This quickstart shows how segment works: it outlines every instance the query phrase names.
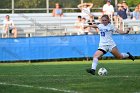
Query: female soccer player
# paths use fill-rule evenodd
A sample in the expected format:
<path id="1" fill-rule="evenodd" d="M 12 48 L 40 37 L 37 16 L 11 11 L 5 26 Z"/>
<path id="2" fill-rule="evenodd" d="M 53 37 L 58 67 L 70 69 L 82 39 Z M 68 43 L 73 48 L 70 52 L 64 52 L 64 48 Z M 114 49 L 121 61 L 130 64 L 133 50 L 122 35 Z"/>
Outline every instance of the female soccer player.
<path id="1" fill-rule="evenodd" d="M 115 57 L 119 59 L 128 58 L 132 59 L 134 61 L 135 59 L 134 58 L 129 52 L 125 53 L 120 53 L 117 48 L 115 43 L 112 38 L 112 32 L 115 31 L 116 31 L 121 34 L 128 34 L 129 32 L 129 30 L 125 32 L 121 30 L 115 29 L 113 25 L 111 25 L 109 16 L 107 15 L 103 15 L 101 18 L 101 24 L 97 25 L 92 25 L 92 27 L 97 28 L 98 28 L 100 32 L 100 38 L 99 47 L 97 51 L 95 53 L 93 57 L 92 69 L 91 67 L 91 69 L 87 69 L 87 72 L 93 75 L 95 75 L 95 71 L 98 63 L 98 58 L 102 56 L 108 52 L 111 52 Z"/>

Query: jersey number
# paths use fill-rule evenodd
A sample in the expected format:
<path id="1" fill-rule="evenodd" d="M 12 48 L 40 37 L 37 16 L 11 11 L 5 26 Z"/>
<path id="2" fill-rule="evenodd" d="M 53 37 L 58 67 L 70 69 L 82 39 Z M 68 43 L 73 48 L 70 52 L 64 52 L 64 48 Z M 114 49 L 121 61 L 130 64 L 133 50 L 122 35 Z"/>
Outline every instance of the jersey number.
<path id="1" fill-rule="evenodd" d="M 105 36 L 105 32 L 101 32 L 101 36 Z"/>

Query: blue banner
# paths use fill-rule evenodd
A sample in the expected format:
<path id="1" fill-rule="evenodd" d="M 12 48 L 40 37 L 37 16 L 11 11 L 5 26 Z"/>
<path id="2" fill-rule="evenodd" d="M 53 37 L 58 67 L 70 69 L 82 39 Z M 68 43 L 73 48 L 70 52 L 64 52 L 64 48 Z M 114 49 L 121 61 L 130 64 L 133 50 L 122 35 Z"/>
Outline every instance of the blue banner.
<path id="1" fill-rule="evenodd" d="M 0 57 L 0 61 L 6 61 L 25 60 L 35 60 L 48 59 L 67 58 L 73 58 L 88 57 L 92 57 L 95 51 L 97 50 L 99 41 L 99 35 L 81 35 L 79 36 L 59 36 L 41 37 L 23 38 L 15 38 L 17 39 L 11 38 L 1 38 L 0 41 L 0 53 L 1 53 Z M 140 47 L 140 35 L 136 34 L 137 35 L 132 35 L 128 34 L 130 35 L 113 35 L 113 38 L 116 43 L 118 48 L 120 52 L 130 52 L 135 56 L 140 56 L 140 51 L 139 53 Z M 108 53 L 104 56 L 113 56 L 109 53 Z"/>

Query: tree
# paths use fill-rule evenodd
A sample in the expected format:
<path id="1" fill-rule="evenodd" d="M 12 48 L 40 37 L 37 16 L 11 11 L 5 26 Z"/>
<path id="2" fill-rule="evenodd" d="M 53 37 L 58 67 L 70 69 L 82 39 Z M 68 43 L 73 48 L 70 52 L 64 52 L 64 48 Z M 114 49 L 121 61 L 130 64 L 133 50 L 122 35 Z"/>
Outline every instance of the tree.
<path id="1" fill-rule="evenodd" d="M 11 8 L 11 0 L 0 0 L 0 8 Z"/>
<path id="2" fill-rule="evenodd" d="M 15 2 L 14 7 L 17 8 L 46 8 L 46 0 L 14 0 Z M 49 0 L 49 8 L 53 8 L 55 7 L 55 3 L 58 3 L 56 2 L 60 3 L 61 6 L 62 4 L 62 8 L 77 8 L 77 5 L 81 3 L 81 0 Z M 101 7 L 105 4 L 106 0 L 82 0 L 85 2 L 89 2 L 94 4 L 93 8 L 103 8 Z M 12 6 L 11 1 L 12 0 L 0 0 L 0 8 L 3 9 L 7 8 L 11 9 Z M 134 7 L 140 3 L 140 0 L 127 0 L 128 6 L 130 7 Z M 115 6 L 115 2 L 114 1 L 116 0 L 112 0 L 112 2 L 111 2 L 113 6 Z M 124 0 L 118 0 L 118 2 L 122 2 Z M 72 10 L 70 11 L 66 11 L 69 12 L 75 12 Z M 41 12 L 43 11 L 38 11 Z M 78 9 L 77 11 L 79 11 Z M 96 11 L 95 9 L 94 11 Z M 9 12 L 11 12 L 10 10 Z M 29 10 L 28 12 L 30 12 Z M 34 10 L 33 12 L 35 12 Z"/>
<path id="3" fill-rule="evenodd" d="M 46 6 L 46 2 L 45 4 L 46 0 L 15 0 L 15 8 L 45 8 Z"/>

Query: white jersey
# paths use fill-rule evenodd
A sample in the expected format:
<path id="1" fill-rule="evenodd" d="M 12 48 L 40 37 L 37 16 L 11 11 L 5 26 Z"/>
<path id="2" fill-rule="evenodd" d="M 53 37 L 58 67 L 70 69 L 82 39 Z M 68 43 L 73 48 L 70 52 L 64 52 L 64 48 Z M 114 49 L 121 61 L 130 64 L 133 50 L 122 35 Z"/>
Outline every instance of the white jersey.
<path id="1" fill-rule="evenodd" d="M 116 30 L 114 26 L 109 23 L 107 26 L 103 25 L 104 24 L 99 24 L 98 26 L 100 33 L 100 39 L 99 46 L 110 45 L 116 45 L 112 38 L 112 32 L 114 32 Z"/>
<path id="2" fill-rule="evenodd" d="M 103 6 L 103 10 L 105 13 L 103 14 L 111 15 L 112 15 L 112 14 L 114 11 L 114 7 L 111 5 L 106 4 Z"/>
<path id="3" fill-rule="evenodd" d="M 81 16 L 87 19 L 89 19 L 89 16 L 91 12 L 90 13 L 90 8 L 88 7 L 86 8 L 82 8 L 81 12 Z"/>
<path id="4" fill-rule="evenodd" d="M 82 8 L 82 12 L 81 10 L 82 15 L 86 15 L 90 14 L 90 8 L 88 7 L 86 8 Z"/>

